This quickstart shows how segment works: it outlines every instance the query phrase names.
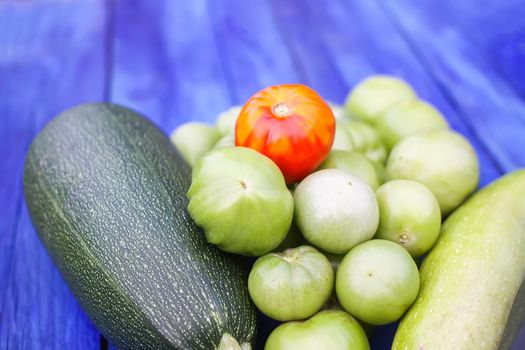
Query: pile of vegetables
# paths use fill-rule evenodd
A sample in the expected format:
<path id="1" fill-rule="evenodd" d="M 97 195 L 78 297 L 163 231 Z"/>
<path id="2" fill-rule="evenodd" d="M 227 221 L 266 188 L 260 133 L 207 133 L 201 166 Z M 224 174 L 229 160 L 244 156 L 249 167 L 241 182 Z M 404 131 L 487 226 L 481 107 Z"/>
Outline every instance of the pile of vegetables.
<path id="1" fill-rule="evenodd" d="M 203 230 L 209 242 L 230 253 L 258 257 L 250 272 L 248 286 L 251 299 L 259 310 L 273 319 L 284 322 L 270 336 L 265 346 L 266 350 L 297 349 L 369 349 L 366 335 L 360 325 L 384 325 L 399 320 L 417 299 L 422 282 L 418 268 L 422 256 L 430 252 L 440 234 L 442 221 L 476 189 L 480 177 L 477 155 L 467 139 L 450 129 L 446 120 L 436 108 L 420 99 L 408 84 L 394 77 L 374 76 L 361 82 L 349 94 L 344 107 L 327 103 L 310 88 L 300 85 L 284 85 L 268 87 L 252 96 L 244 106 L 236 106 L 220 115 L 215 126 L 192 122 L 181 126 L 172 133 L 172 140 L 193 167 L 193 181 L 188 193 L 190 215 Z M 394 347 L 404 348 L 412 335 L 397 335 Z M 346 334 L 341 340 L 334 334 Z M 410 348 L 426 348 L 411 344 Z M 188 139 L 185 134 L 196 135 Z"/>
<path id="2" fill-rule="evenodd" d="M 121 106 L 103 103 L 83 105 L 67 110 L 49 123 L 30 146 L 24 173 L 24 188 L 30 216 L 39 236 L 76 297 L 100 331 L 121 349 L 197 349 L 248 350 L 254 344 L 256 333 L 255 307 L 270 318 L 281 322 L 266 341 L 265 350 L 370 349 L 367 332 L 374 326 L 400 321 L 392 349 L 491 349 L 508 346 L 523 315 L 519 290 L 525 276 L 525 170 L 513 172 L 474 194 L 480 177 L 477 156 L 467 139 L 452 130 L 438 109 L 419 99 L 408 83 L 390 76 L 372 76 L 359 83 L 349 94 L 344 107 L 328 103 L 304 84 L 271 86 L 254 94 L 243 106 L 235 106 L 218 116 L 215 126 L 194 121 L 178 127 L 169 138 L 139 114 Z M 244 257 L 255 257 L 253 265 Z"/>

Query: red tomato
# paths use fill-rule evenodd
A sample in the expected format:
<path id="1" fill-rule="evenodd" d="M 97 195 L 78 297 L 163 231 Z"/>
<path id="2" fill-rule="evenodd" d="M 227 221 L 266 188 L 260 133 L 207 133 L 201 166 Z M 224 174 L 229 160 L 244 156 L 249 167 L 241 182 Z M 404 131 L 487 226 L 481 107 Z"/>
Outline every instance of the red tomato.
<path id="1" fill-rule="evenodd" d="M 304 85 L 294 84 L 286 84 L 266 88 L 253 95 L 243 107 L 237 120 L 235 132 L 235 142 L 236 146 L 248 147 L 256 150 L 272 159 L 281 170 L 288 184 L 301 180 L 316 169 L 321 163 L 330 151 L 335 135 L 335 120 L 333 112 L 327 104 L 315 91 Z"/>

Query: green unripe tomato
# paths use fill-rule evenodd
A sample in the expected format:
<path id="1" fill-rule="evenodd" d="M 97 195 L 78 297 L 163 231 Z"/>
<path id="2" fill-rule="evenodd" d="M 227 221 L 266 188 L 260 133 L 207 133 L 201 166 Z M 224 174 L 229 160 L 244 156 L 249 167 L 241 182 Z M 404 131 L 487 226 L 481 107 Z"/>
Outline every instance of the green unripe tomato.
<path id="1" fill-rule="evenodd" d="M 285 183 L 284 178 L 278 167 L 267 157 L 251 149 L 239 147 L 231 147 L 214 150 L 208 153 L 196 164 L 192 174 L 192 182 L 188 192 L 189 201 L 188 210 L 195 222 L 204 229 L 207 241 L 228 252 L 252 256 L 259 256 L 272 250 L 282 242 L 288 232 L 293 216 L 293 198 Z"/>
<path id="2" fill-rule="evenodd" d="M 376 189 L 379 185 L 379 181 L 375 169 L 370 160 L 360 153 L 340 150 L 332 150 L 321 165 L 319 169 L 328 169 L 333 168 L 345 171 L 353 175 L 366 182 L 372 189 Z"/>
<path id="3" fill-rule="evenodd" d="M 234 106 L 229 109 L 225 111 L 218 115 L 215 126 L 218 132 L 223 136 L 229 134 L 233 134 L 235 131 L 235 127 L 238 116 L 243 106 Z"/>
<path id="4" fill-rule="evenodd" d="M 394 147 L 387 161 L 387 172 L 390 179 L 405 179 L 417 181 L 423 184 L 432 191 L 439 203 L 442 215 L 446 215 L 458 206 L 477 186 L 479 178 L 479 167 L 476 153 L 468 141 L 458 133 L 448 130 L 429 130 L 416 133 L 404 139 Z"/>
<path id="5" fill-rule="evenodd" d="M 350 121 L 343 121 L 339 123 L 345 128 L 352 140 L 353 146 L 352 150 L 364 154 L 368 159 L 384 164 L 387 157 L 387 150 L 380 136 L 374 127 L 361 121 L 354 120 Z"/>
<path id="6" fill-rule="evenodd" d="M 397 243 L 404 247 L 414 257 L 418 257 L 426 253 L 434 244 L 439 234 L 441 225 L 441 217 L 439 204 L 431 191 L 423 185 L 417 182 L 409 180 L 392 180 L 379 187 L 376 191 L 380 214 L 379 225 L 375 237 L 381 239 L 386 239 Z"/>
<path id="7" fill-rule="evenodd" d="M 303 319 L 311 316 L 321 309 L 332 293 L 334 282 L 334 273 L 328 259 L 314 248 L 309 246 L 302 246 L 295 248 L 289 249 L 281 253 L 271 253 L 258 258 L 249 274 L 248 285 L 249 293 L 254 303 L 261 312 L 274 319 L 281 321 L 285 321 Z"/>
<path id="8" fill-rule="evenodd" d="M 344 311 L 336 310 L 326 310 L 319 313 L 306 321 L 296 322 L 290 322 L 282 324 L 271 333 L 265 345 L 265 350 L 369 350 L 370 346 L 365 333 L 360 325 L 354 318 Z"/>
<path id="9" fill-rule="evenodd" d="M 355 247 L 346 255 L 339 267 L 336 277 L 336 294 L 342 307 L 352 315 L 365 322 L 374 325 L 383 325 L 398 320 L 414 301 L 418 294 L 420 282 L 417 266 L 408 252 L 397 244 L 387 240 L 371 240 Z"/>
<path id="10" fill-rule="evenodd" d="M 341 119 L 345 119 L 346 117 L 346 113 L 344 107 L 338 104 L 336 104 L 332 102 L 328 102 L 328 104 L 332 110 L 333 113 L 336 120 Z"/>
<path id="11" fill-rule="evenodd" d="M 371 161 L 372 166 L 373 166 L 379 182 L 379 184 L 382 184 L 388 181 L 388 177 L 385 166 L 383 163 L 380 163 L 375 161 Z"/>
<path id="12" fill-rule="evenodd" d="M 270 335 L 265 346 L 265 350 L 321 350 L 325 349 L 336 350 L 369 350 L 370 347 L 365 333 L 357 321 L 346 312 L 339 310 L 326 310 L 319 313 L 307 320 L 299 322 L 298 321 L 285 323 L 276 328 Z"/>
<path id="13" fill-rule="evenodd" d="M 313 173 L 300 182 L 294 192 L 295 214 L 295 221 L 307 241 L 320 248 L 330 253 L 339 254 L 345 253 L 354 246 L 373 237 L 378 225 L 379 213 L 377 202 L 374 192 L 365 182 L 350 174 L 338 169 L 325 169 Z"/>
<path id="14" fill-rule="evenodd" d="M 448 123 L 439 111 L 431 105 L 421 100 L 414 99 L 397 104 L 387 111 L 379 120 L 377 124 L 377 129 L 385 144 L 389 149 L 393 148 L 400 140 L 419 131 L 431 129 L 449 129 Z"/>
<path id="15" fill-rule="evenodd" d="M 213 147 L 221 135 L 210 125 L 198 122 L 188 122 L 177 127 L 171 135 L 171 140 L 175 145 L 188 164 L 193 167 L 197 161 Z"/>
<path id="16" fill-rule="evenodd" d="M 212 149 L 216 149 L 228 147 L 235 147 L 235 135 L 232 133 L 228 134 L 227 134 L 220 138 L 215 144 Z"/>
<path id="17" fill-rule="evenodd" d="M 345 108 L 348 114 L 375 125 L 379 117 L 390 108 L 401 101 L 408 100 L 416 98 L 416 94 L 412 88 L 405 82 L 401 79 L 390 76 L 382 75 L 375 75 L 367 78 L 357 84 L 350 92 L 345 103 Z"/>
<path id="18" fill-rule="evenodd" d="M 347 131 L 345 127 L 340 123 L 342 122 L 337 122 L 336 125 L 335 135 L 331 150 L 345 150 L 349 151 L 353 149 L 353 143 L 352 139 L 350 135 Z"/>

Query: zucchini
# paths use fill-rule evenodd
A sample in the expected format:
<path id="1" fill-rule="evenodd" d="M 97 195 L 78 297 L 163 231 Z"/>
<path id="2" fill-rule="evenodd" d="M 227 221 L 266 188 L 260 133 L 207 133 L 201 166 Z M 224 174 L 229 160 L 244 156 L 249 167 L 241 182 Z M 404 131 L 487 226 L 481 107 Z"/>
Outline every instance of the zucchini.
<path id="1" fill-rule="evenodd" d="M 436 244 L 424 261 L 420 269 L 421 285 L 420 294 L 411 308 L 402 320 L 395 336 L 392 349 L 433 349 L 478 350 L 508 348 L 511 340 L 517 330 L 525 312 L 523 300 L 525 293 L 519 291 L 525 276 L 525 170 L 520 170 L 505 176 L 491 184 L 473 196 L 446 220 Z"/>
<path id="2" fill-rule="evenodd" d="M 187 213 L 186 193 L 191 181 L 191 171 L 169 140 L 159 129 L 135 112 L 117 105 L 98 103 L 78 106 L 63 113 L 49 123 L 32 143 L 25 163 L 24 188 L 31 219 L 43 243 L 79 302 L 102 333 L 120 349 L 213 349 L 232 337 L 240 343 L 253 343 L 255 332 L 255 311 L 248 294 L 246 263 L 240 258 L 224 253 L 207 243 L 204 235 Z"/>

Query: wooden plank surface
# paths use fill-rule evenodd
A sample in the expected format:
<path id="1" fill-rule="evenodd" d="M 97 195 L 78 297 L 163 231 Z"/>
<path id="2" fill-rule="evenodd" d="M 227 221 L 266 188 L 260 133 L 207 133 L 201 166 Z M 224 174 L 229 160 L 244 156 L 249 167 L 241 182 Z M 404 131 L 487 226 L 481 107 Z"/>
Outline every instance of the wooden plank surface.
<path id="1" fill-rule="evenodd" d="M 23 162 L 29 145 L 38 130 L 52 117 L 66 108 L 86 101 L 102 99 L 105 80 L 104 39 L 105 6 L 103 2 L 91 0 L 82 3 L 62 2 L 0 2 L 0 116 L 1 120 L 0 135 L 0 206 L 1 210 L 0 231 L 0 349 L 94 349 L 99 347 L 100 335 L 79 307 L 59 275 L 33 230 L 23 201 L 22 182 Z"/>
<path id="2" fill-rule="evenodd" d="M 484 27 L 472 28 L 467 32 L 462 32 L 459 28 L 452 26 L 448 17 L 433 6 L 423 6 L 404 0 L 393 3 L 381 3 L 394 24 L 410 46 L 414 55 L 422 64 L 443 93 L 461 116 L 468 128 L 484 147 L 484 152 L 490 155 L 503 171 L 509 171 L 525 164 L 525 103 L 503 77 L 494 70 L 482 48 L 469 38 L 468 34 L 476 31 L 480 33 L 486 32 L 490 29 Z M 506 12 L 509 23 L 515 14 Z M 445 3 L 453 4 L 452 0 Z M 457 13 L 465 13 L 464 10 Z"/>
<path id="3" fill-rule="evenodd" d="M 525 20 L 507 21 L 523 17 L 523 7 L 516 0 L 495 3 L 478 11 L 473 0 L 458 3 L 450 0 L 420 3 L 406 0 L 397 2 L 328 0 L 252 1 L 231 0 L 163 1 L 130 0 L 126 1 L 49 1 L 0 2 L 0 32 L 0 165 L 0 205 L 3 215 L 0 224 L 0 349 L 96 349 L 105 347 L 94 328 L 76 303 L 43 249 L 32 228 L 23 202 L 21 179 L 23 159 L 30 141 L 48 119 L 65 108 L 88 100 L 109 100 L 129 106 L 145 114 L 168 133 L 184 121 L 197 120 L 212 122 L 217 114 L 232 105 L 242 103 L 254 92 L 268 85 L 298 82 L 310 85 L 328 99 L 340 104 L 351 87 L 369 74 L 386 73 L 402 77 L 414 86 L 419 96 L 437 106 L 449 120 L 452 126 L 468 137 L 480 155 L 483 185 L 508 170 L 525 166 L 524 50 Z M 380 328 L 372 343 L 375 349 L 385 348 L 396 327 Z M 265 320 L 260 332 L 261 340 L 277 324 Z"/>

